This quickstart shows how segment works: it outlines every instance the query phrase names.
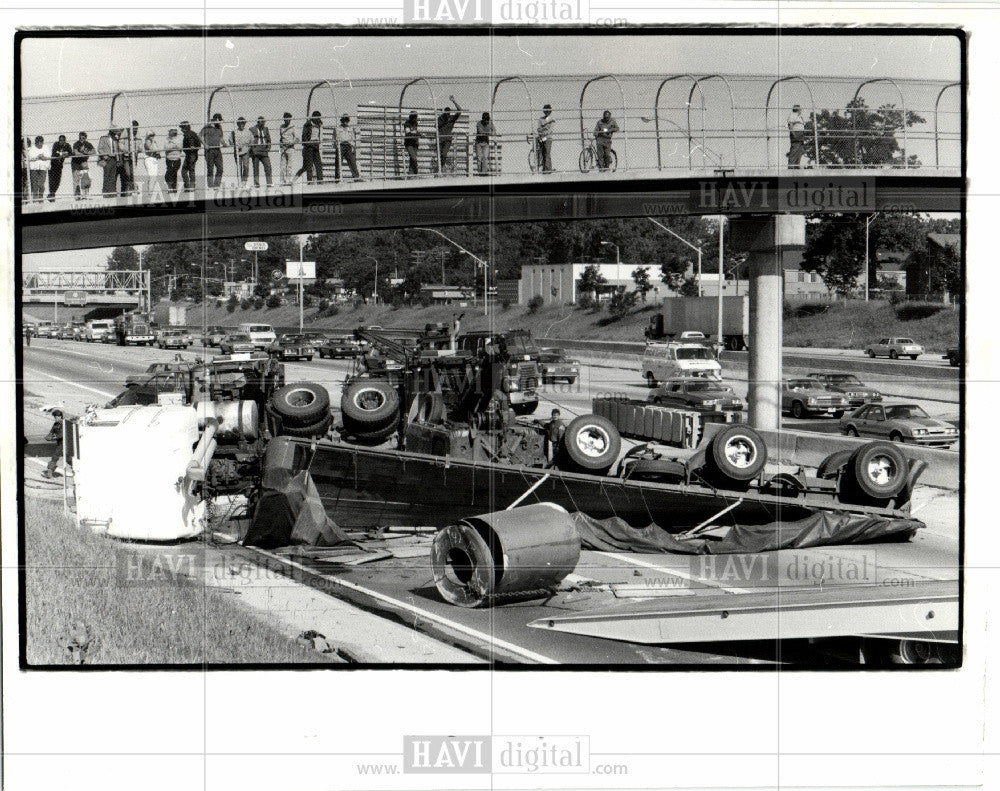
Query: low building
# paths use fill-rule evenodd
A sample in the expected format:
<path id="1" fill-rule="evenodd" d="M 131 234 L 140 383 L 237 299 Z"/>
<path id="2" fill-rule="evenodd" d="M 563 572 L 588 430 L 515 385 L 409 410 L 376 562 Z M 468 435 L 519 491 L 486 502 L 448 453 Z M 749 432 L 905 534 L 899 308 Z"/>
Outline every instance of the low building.
<path id="1" fill-rule="evenodd" d="M 474 300 L 475 296 L 474 288 L 441 284 L 430 284 L 422 286 L 420 291 L 421 301 L 429 301 L 435 304 L 447 305 Z"/>
<path id="2" fill-rule="evenodd" d="M 783 272 L 783 280 L 784 298 L 789 299 L 830 299 L 832 294 L 818 273 L 806 271 L 800 268 L 786 268 Z"/>

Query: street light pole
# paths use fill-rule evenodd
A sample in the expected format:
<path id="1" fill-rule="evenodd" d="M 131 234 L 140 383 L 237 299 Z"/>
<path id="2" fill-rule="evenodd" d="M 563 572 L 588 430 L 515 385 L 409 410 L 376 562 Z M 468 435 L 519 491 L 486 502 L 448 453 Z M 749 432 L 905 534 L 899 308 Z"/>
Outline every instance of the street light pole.
<path id="1" fill-rule="evenodd" d="M 488 263 L 484 260 L 465 248 L 455 241 L 438 230 L 431 228 L 418 227 L 412 230 L 429 232 L 439 236 L 454 246 L 461 252 L 473 258 L 477 263 L 483 267 L 484 273 L 484 315 L 488 315 L 488 293 L 487 289 L 488 285 L 488 271 Z"/>
<path id="2" fill-rule="evenodd" d="M 871 222 L 880 212 L 876 212 L 867 216 L 865 220 L 865 245 L 864 268 L 864 285 L 865 301 L 869 302 L 869 230 Z"/>
<path id="3" fill-rule="evenodd" d="M 697 272 L 698 296 L 702 296 L 702 288 L 701 284 L 702 276 L 702 248 L 693 244 L 668 227 L 651 217 L 647 217 L 647 219 L 662 230 L 666 232 L 690 248 L 696 251 L 697 255 Z M 720 279 L 719 289 L 721 294 L 722 283 Z"/>
<path id="4" fill-rule="evenodd" d="M 724 215 L 719 214 L 719 278 L 717 298 L 717 342 L 721 347 L 723 343 L 723 298 L 724 276 L 724 224 L 725 220 Z M 737 281 L 736 297 L 738 297 L 738 279 Z"/>

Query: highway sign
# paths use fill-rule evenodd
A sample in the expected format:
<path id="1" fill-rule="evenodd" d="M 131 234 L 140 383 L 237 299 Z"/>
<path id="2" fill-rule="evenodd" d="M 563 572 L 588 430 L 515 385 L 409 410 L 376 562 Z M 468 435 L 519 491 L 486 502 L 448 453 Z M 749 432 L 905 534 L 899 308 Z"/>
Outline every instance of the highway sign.
<path id="1" fill-rule="evenodd" d="M 316 266 L 315 262 L 309 261 L 286 261 L 286 267 L 285 276 L 290 280 L 297 281 L 300 276 L 300 271 L 303 280 L 314 280 L 316 276 Z"/>
<path id="2" fill-rule="evenodd" d="M 247 252 L 262 252 L 268 250 L 268 243 L 260 241 L 246 241 L 244 247 Z"/>

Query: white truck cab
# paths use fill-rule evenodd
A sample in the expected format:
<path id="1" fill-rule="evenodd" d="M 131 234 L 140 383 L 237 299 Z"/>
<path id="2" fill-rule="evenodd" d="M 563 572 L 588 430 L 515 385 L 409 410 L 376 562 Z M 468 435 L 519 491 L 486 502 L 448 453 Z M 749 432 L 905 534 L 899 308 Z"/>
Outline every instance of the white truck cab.
<path id="1" fill-rule="evenodd" d="M 712 349 L 703 343 L 691 342 L 648 342 L 642 357 L 642 373 L 650 387 L 656 386 L 657 382 L 686 377 L 703 377 L 718 380 L 722 378 L 721 366 Z"/>

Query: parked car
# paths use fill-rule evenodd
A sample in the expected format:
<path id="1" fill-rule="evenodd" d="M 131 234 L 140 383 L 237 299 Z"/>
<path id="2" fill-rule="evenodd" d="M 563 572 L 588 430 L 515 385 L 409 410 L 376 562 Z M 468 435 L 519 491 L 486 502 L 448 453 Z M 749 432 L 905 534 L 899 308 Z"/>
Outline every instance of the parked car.
<path id="1" fill-rule="evenodd" d="M 851 374 L 832 372 L 813 372 L 806 376 L 822 384 L 830 391 L 844 394 L 852 408 L 871 402 L 877 402 L 882 400 L 882 394 L 874 388 L 869 387 L 859 380 L 855 375 Z"/>
<path id="2" fill-rule="evenodd" d="M 163 329 L 157 338 L 155 345 L 162 349 L 178 348 L 185 349 L 192 345 L 192 339 L 190 335 L 186 330 L 178 329 Z"/>
<path id="3" fill-rule="evenodd" d="M 924 348 L 909 338 L 903 337 L 892 337 L 881 339 L 867 348 L 866 352 L 871 359 L 880 356 L 887 356 L 892 359 L 897 359 L 902 356 L 908 356 L 915 360 L 925 352 Z"/>
<path id="4" fill-rule="evenodd" d="M 203 339 L 205 346 L 212 347 L 218 347 L 223 339 L 228 333 L 226 329 L 220 326 L 212 326 L 207 329 L 204 334 Z"/>
<path id="5" fill-rule="evenodd" d="M 812 414 L 832 414 L 836 417 L 842 416 L 849 407 L 848 399 L 842 394 L 831 391 L 815 380 L 807 378 L 785 380 L 781 385 L 781 408 L 783 412 L 790 412 L 793 417 L 800 419 Z"/>
<path id="6" fill-rule="evenodd" d="M 347 336 L 337 336 L 333 337 L 329 337 L 317 347 L 320 358 L 329 358 L 333 359 L 342 358 L 352 358 L 357 356 L 361 350 L 361 346 L 353 337 Z"/>
<path id="7" fill-rule="evenodd" d="M 225 336 L 220 342 L 220 353 L 225 354 L 252 353 L 256 351 L 257 347 L 251 340 L 249 335 L 242 333 L 232 333 Z"/>
<path id="8" fill-rule="evenodd" d="M 947 359 L 952 367 L 958 367 L 963 362 L 961 350 L 959 347 L 949 347 L 945 355 L 943 355 L 943 359 Z"/>
<path id="9" fill-rule="evenodd" d="M 304 359 L 310 362 L 317 351 L 306 336 L 302 334 L 284 334 L 274 342 L 267 347 L 266 351 L 271 355 L 281 359 Z"/>
<path id="10" fill-rule="evenodd" d="M 567 358 L 562 350 L 552 348 L 546 349 L 542 348 L 539 352 L 538 358 L 539 362 L 539 375 L 542 383 L 553 383 L 559 380 L 563 380 L 570 384 L 575 383 L 579 376 L 579 360 Z"/>
<path id="11" fill-rule="evenodd" d="M 648 396 L 648 402 L 658 405 L 707 413 L 739 412 L 745 408 L 743 400 L 738 396 L 733 388 L 719 382 L 702 378 L 684 378 L 665 381 L 658 385 Z"/>
<path id="12" fill-rule="evenodd" d="M 919 405 L 911 403 L 894 403 L 890 404 L 868 404 L 843 417 L 840 422 L 841 431 L 848 436 L 859 436 L 883 438 L 898 442 L 947 448 L 959 439 L 959 429 L 946 422 L 929 416 Z"/>

